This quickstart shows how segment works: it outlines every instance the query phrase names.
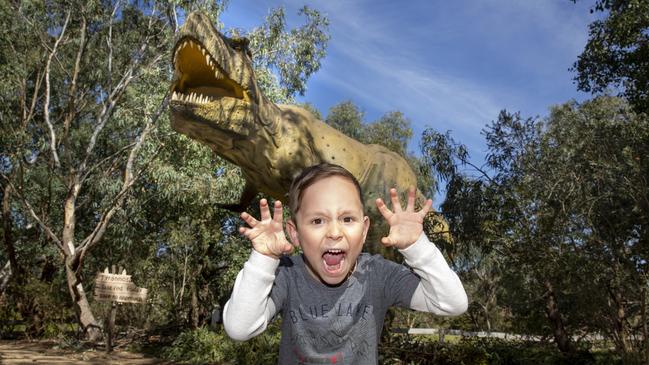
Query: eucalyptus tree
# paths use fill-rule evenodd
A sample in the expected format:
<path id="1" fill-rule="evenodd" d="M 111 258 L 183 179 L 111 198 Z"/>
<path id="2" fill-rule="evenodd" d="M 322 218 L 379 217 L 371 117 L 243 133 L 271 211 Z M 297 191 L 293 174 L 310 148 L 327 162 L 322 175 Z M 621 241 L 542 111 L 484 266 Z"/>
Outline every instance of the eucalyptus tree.
<path id="1" fill-rule="evenodd" d="M 27 61 L 21 68 L 9 70 L 10 77 L 3 85 L 5 98 L 3 108 L 9 118 L 3 126 L 3 135 L 11 136 L 12 144 L 3 145 L 2 157 L 5 164 L 2 174 L 3 182 L 20 204 L 17 209 L 24 220 L 34 222 L 45 235 L 45 240 L 56 247 L 63 257 L 68 287 L 81 327 L 92 340 L 100 335 L 97 322 L 90 307 L 84 286 L 83 274 L 84 260 L 101 241 L 111 220 L 122 204 L 125 197 L 146 166 L 138 157 L 143 144 L 154 128 L 165 107 L 165 94 L 134 95 L 132 88 L 140 82 L 161 83 L 166 79 L 163 65 L 167 40 L 172 35 L 157 4 L 144 8 L 134 4 L 119 1 L 108 3 L 16 3 L 3 7 L 4 19 L 10 23 L 6 33 L 4 53 L 9 58 Z M 134 109 L 122 108 L 128 101 L 138 106 Z"/>
<path id="2" fill-rule="evenodd" d="M 449 132 L 443 134 L 429 127 L 423 132 L 420 144 L 422 164 L 429 173 L 435 175 L 438 181 L 446 183 L 444 187 L 438 186 L 438 190 L 444 189 L 446 194 L 441 206 L 442 213 L 448 222 L 454 242 L 444 247 L 459 272 L 471 301 L 468 313 L 475 329 L 488 331 L 497 330 L 505 330 L 508 323 L 499 299 L 500 295 L 503 291 L 501 281 L 504 258 L 502 252 L 506 228 L 501 217 L 502 191 L 504 187 L 496 183 L 493 178 L 494 171 L 473 164 L 466 147 L 460 143 L 456 142 Z"/>
<path id="3" fill-rule="evenodd" d="M 363 127 L 364 119 L 364 112 L 350 100 L 347 100 L 339 103 L 331 107 L 324 122 L 351 138 L 361 141 L 364 139 L 364 131 Z"/>
<path id="4" fill-rule="evenodd" d="M 160 322 L 187 323 L 193 327 L 204 324 L 210 309 L 227 299 L 237 273 L 250 251 L 250 244 L 237 233 L 238 214 L 218 208 L 222 204 L 237 202 L 241 195 L 244 182 L 238 168 L 213 154 L 210 149 L 171 130 L 167 118 L 163 118 L 157 130 L 157 142 L 165 146 L 152 162 L 140 182 L 141 192 L 130 198 L 125 207 L 126 211 L 121 217 L 122 224 L 113 229 L 115 236 L 128 237 L 124 250 L 114 254 L 116 260 L 127 263 L 136 270 L 150 289 L 153 320 Z M 304 23 L 294 29 L 286 29 L 283 8 L 271 10 L 266 22 L 249 30 L 220 27 L 221 31 L 235 37 L 249 37 L 256 75 L 269 98 L 276 103 L 289 101 L 304 89 L 309 76 L 317 69 L 326 47 L 327 19 L 312 9 L 303 9 L 298 13 L 303 15 Z M 147 250 L 131 249 L 142 244 L 146 242 Z M 315 44 L 313 38 L 322 39 L 321 43 Z M 256 203 L 247 209 L 256 210 Z M 128 252 L 136 252 L 142 255 L 129 255 Z"/>
<path id="5" fill-rule="evenodd" d="M 180 138 L 169 132 L 166 110 L 168 84 L 171 77 L 169 53 L 178 23 L 189 10 L 204 9 L 216 21 L 223 4 L 218 2 L 161 2 L 145 3 L 122 1 L 107 2 L 35 3 L 4 3 L 0 6 L 2 23 L 2 67 L 1 96 L 2 133 L 1 170 L 3 196 L 10 208 L 4 210 L 3 231 L 10 263 L 19 266 L 20 256 L 11 253 L 12 233 L 35 224 L 43 236 L 43 240 L 60 253 L 69 291 L 82 330 L 93 340 L 100 335 L 99 324 L 94 315 L 84 287 L 88 283 L 86 261 L 100 264 L 101 258 L 93 257 L 92 252 L 134 248 L 123 243 L 130 237 L 137 237 L 133 244 L 152 243 L 151 238 L 128 231 L 131 216 L 149 232 L 169 230 L 162 222 L 177 216 L 152 213 L 150 219 L 131 203 L 147 203 L 139 196 L 149 194 L 148 202 L 156 201 L 150 195 L 169 196 L 176 187 L 158 173 L 185 152 L 185 167 L 172 166 L 166 177 L 183 177 L 183 171 L 213 163 L 215 159 L 201 157 L 206 152 L 194 153 L 168 140 Z M 306 8 L 302 10 L 309 20 L 302 28 L 289 32 L 277 26 L 282 43 L 259 41 L 258 50 L 275 47 L 277 57 L 260 62 L 259 67 L 279 65 L 279 73 L 268 86 L 276 85 L 285 98 L 302 91 L 309 76 L 318 69 L 326 44 L 326 19 L 316 11 Z M 189 172 L 185 181 L 194 189 L 206 175 Z M 196 225 L 178 221 L 174 232 L 193 230 Z M 175 204 L 178 213 L 192 208 Z M 125 225 L 110 225 L 116 217 Z M 167 148 L 174 145 L 181 148 L 171 151 Z M 218 198 L 230 198 L 226 192 Z M 227 173 L 234 168 L 226 165 Z"/>
<path id="6" fill-rule="evenodd" d="M 565 222 L 563 245 L 555 247 L 570 252 L 574 265 L 581 265 L 572 270 L 573 284 L 581 289 L 580 294 L 587 298 L 580 307 L 586 318 L 581 318 L 583 324 L 593 331 L 601 332 L 610 338 L 621 353 L 632 353 L 646 347 L 637 338 L 648 339 L 646 310 L 647 262 L 649 251 L 646 234 L 649 223 L 649 167 L 645 157 L 649 149 L 649 121 L 643 114 L 637 115 L 624 100 L 611 97 L 599 97 L 582 104 L 568 103 L 554 108 L 549 118 L 547 131 L 542 141 L 539 159 L 547 161 L 540 177 L 544 184 L 539 187 L 547 210 Z"/>
<path id="7" fill-rule="evenodd" d="M 606 92 L 611 89 L 618 91 L 619 95 L 627 98 L 636 111 L 640 112 L 649 113 L 649 65 L 649 0 L 597 0 L 590 13 L 599 13 L 604 14 L 589 25 L 589 36 L 586 46 L 573 66 L 573 70 L 577 73 L 575 79 L 579 89 L 583 91 L 597 93 Z"/>
<path id="8" fill-rule="evenodd" d="M 647 224 L 647 166 L 642 157 L 647 151 L 649 123 L 644 116 L 635 114 L 624 100 L 608 97 L 600 97 L 581 104 L 572 102 L 554 107 L 546 120 L 523 119 L 518 116 L 505 113 L 485 131 L 490 151 L 487 162 L 496 173 L 491 177 L 498 185 L 500 202 L 498 220 L 506 229 L 501 230 L 504 261 L 501 284 L 508 290 L 503 291 L 500 302 L 508 306 L 516 321 L 533 333 L 550 334 L 563 352 L 575 351 L 574 335 L 586 333 L 601 333 L 610 338 L 621 353 L 636 353 L 642 345 L 633 339 L 646 338 L 646 258 L 648 253 L 644 235 Z"/>

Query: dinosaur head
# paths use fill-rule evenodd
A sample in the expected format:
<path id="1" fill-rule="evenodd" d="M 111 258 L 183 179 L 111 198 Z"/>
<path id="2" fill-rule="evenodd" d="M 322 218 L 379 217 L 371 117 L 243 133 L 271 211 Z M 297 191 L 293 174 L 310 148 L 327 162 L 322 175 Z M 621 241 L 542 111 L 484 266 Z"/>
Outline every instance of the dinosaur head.
<path id="1" fill-rule="evenodd" d="M 258 89 L 251 64 L 251 54 L 247 47 L 249 41 L 244 38 L 228 39 L 216 30 L 207 16 L 198 12 L 190 13 L 180 31 L 174 48 L 172 60 L 175 72 L 171 91 L 172 95 L 170 105 L 173 128 L 178 131 L 204 143 L 227 156 L 227 151 L 233 148 L 237 141 L 245 140 L 263 126 L 273 128 L 275 120 L 272 106 Z"/>

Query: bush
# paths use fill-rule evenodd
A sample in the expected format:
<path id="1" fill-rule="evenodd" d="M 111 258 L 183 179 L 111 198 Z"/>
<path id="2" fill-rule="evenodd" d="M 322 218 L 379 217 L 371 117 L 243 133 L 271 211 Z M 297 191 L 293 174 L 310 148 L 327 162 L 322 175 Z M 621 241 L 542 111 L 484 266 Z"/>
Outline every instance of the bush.
<path id="1" fill-rule="evenodd" d="M 171 345 L 162 352 L 163 357 L 174 362 L 188 364 L 276 364 L 278 359 L 280 335 L 277 326 L 272 325 L 264 333 L 246 342 L 234 342 L 220 329 L 215 332 L 204 327 L 194 330 L 189 330 L 181 333 Z"/>
<path id="2" fill-rule="evenodd" d="M 435 364 L 464 365 L 475 364 L 514 365 L 533 364 L 545 365 L 564 364 L 586 365 L 593 364 L 622 364 L 623 360 L 613 353 L 607 352 L 602 352 L 594 354 L 584 350 L 568 355 L 559 352 L 554 345 L 535 342 L 506 340 L 490 338 L 464 338 L 457 343 L 448 343 L 440 344 L 437 339 L 431 336 L 411 336 L 403 334 L 390 334 L 379 349 L 379 358 L 381 364 Z"/>
<path id="3" fill-rule="evenodd" d="M 224 362 L 226 353 L 228 352 L 226 340 L 221 333 L 212 332 L 205 328 L 198 328 L 200 329 L 182 332 L 170 346 L 163 351 L 163 357 L 175 362 L 195 364 L 211 364 Z"/>

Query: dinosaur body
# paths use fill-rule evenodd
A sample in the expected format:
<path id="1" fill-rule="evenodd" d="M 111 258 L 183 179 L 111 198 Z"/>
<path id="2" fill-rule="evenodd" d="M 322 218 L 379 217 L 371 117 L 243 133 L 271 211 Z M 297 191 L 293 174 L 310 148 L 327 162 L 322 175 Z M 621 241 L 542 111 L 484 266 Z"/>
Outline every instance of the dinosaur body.
<path id="1" fill-rule="evenodd" d="M 175 130 L 207 145 L 224 158 L 240 167 L 247 182 L 240 204 L 230 205 L 235 211 L 246 208 L 258 191 L 284 201 L 292 179 L 305 167 L 322 162 L 329 162 L 343 166 L 356 176 L 362 186 L 366 209 L 373 223 L 369 238 L 374 240 L 388 231 L 373 202 L 378 196 L 389 202 L 389 188 L 395 187 L 402 193 L 410 186 L 416 186 L 416 176 L 403 157 L 379 145 L 365 145 L 347 136 L 317 119 L 305 109 L 295 106 L 273 104 L 261 93 L 254 78 L 246 39 L 229 39 L 223 36 L 213 27 L 208 17 L 200 13 L 191 13 L 180 32 L 174 51 L 173 61 L 175 72 L 170 106 L 172 126 Z"/>

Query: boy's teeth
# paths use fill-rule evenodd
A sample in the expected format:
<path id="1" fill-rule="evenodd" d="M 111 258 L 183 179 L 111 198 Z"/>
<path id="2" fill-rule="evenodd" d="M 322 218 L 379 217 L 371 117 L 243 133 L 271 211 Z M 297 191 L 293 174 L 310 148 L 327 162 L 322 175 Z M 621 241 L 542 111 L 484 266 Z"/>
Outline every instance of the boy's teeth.
<path id="1" fill-rule="evenodd" d="M 330 266 L 335 266 L 340 264 L 344 257 L 343 252 L 342 250 L 328 250 L 328 251 L 324 253 L 323 257 L 325 261 L 326 264 Z"/>

